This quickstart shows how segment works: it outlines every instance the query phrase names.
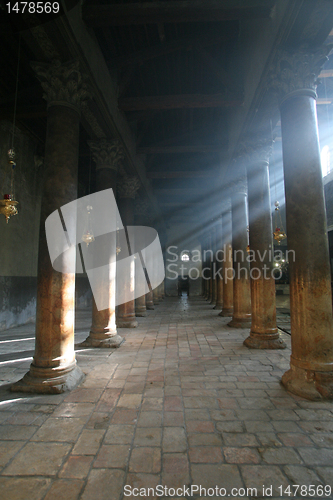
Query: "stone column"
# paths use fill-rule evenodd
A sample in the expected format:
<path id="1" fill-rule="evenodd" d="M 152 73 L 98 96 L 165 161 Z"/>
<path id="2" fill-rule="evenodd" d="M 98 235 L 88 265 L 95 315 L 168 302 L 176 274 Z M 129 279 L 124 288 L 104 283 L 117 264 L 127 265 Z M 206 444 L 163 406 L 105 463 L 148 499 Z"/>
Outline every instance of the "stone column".
<path id="1" fill-rule="evenodd" d="M 135 221 L 136 225 L 143 226 L 149 226 L 152 222 L 152 218 L 149 212 L 149 204 L 147 200 L 143 199 L 139 199 L 135 205 Z M 136 299 L 136 313 L 137 311 L 137 306 L 143 312 L 143 302 L 146 310 L 154 310 L 153 291 L 151 290 L 145 294 L 144 298 L 140 298 Z"/>
<path id="2" fill-rule="evenodd" d="M 212 247 L 213 255 L 212 259 L 211 266 L 212 292 L 211 301 L 210 303 L 215 306 L 216 304 L 217 290 L 216 269 L 217 262 L 216 261 L 216 247 L 217 233 L 217 229 L 215 225 L 212 230 Z"/>
<path id="3" fill-rule="evenodd" d="M 207 240 L 207 249 L 206 247 L 207 255 L 207 274 L 208 278 L 207 285 L 207 292 L 208 292 L 206 300 L 210 302 L 212 298 L 212 237 L 211 232 L 209 232 Z"/>
<path id="4" fill-rule="evenodd" d="M 79 139 L 80 104 L 88 95 L 77 63 L 62 64 L 58 62 L 53 64 L 33 63 L 32 66 L 44 90 L 44 97 L 47 101 L 47 124 L 45 150 L 45 164 L 44 183 L 41 206 L 38 264 L 35 354 L 28 373 L 18 382 L 10 388 L 14 391 L 45 393 L 58 393 L 70 390 L 83 378 L 83 373 L 76 364 L 74 348 L 74 318 L 76 248 L 75 244 L 62 257 L 62 263 L 74 271 L 66 274 L 53 269 L 46 240 L 45 221 L 54 211 L 61 210 L 62 206 L 77 199 L 77 186 Z M 66 221 L 67 230 L 75 242 L 76 228 L 76 214 L 72 214 L 71 221 L 67 216 Z"/>
<path id="5" fill-rule="evenodd" d="M 202 295 L 203 299 L 206 299 L 207 295 L 207 282 L 205 278 L 204 279 L 205 274 L 204 270 L 206 266 L 205 252 L 206 248 L 206 237 L 205 235 L 201 235 L 200 239 L 201 249 L 201 256 L 202 276 Z"/>
<path id="6" fill-rule="evenodd" d="M 289 370 L 282 376 L 282 383 L 290 392 L 312 400 L 321 399 L 333 399 L 333 334 L 330 271 L 326 219 L 316 112 L 316 95 L 317 77 L 331 47 L 325 46 L 315 53 L 300 52 L 293 54 L 282 53 L 277 64 L 277 69 L 272 82 L 279 91 L 286 202 L 287 229 L 290 271 L 290 294 L 292 350 Z M 294 253 L 293 259 L 290 253 L 291 249 Z"/>
<path id="7" fill-rule="evenodd" d="M 103 310 L 98 310 L 94 299 L 93 298 L 92 317 L 92 324 L 89 335 L 85 341 L 80 345 L 84 347 L 117 348 L 123 342 L 123 338 L 117 334 L 115 310 L 116 302 L 116 277 L 106 276 L 100 283 L 101 290 L 103 290 L 103 294 L 107 293 L 109 307 Z M 93 160 L 96 164 L 96 192 L 110 188 L 116 194 L 117 176 L 118 170 L 124 157 L 124 152 L 118 140 L 110 140 L 103 139 L 89 142 Z M 116 233 L 108 235 L 106 252 L 109 265 L 114 267 L 116 262 Z"/>
<path id="8" fill-rule="evenodd" d="M 224 203 L 222 211 L 222 223 L 223 235 L 222 233 L 223 253 L 222 273 L 223 279 L 223 301 L 222 310 L 218 316 L 227 317 L 233 316 L 233 269 L 232 246 L 232 224 L 231 205 L 230 201 Z"/>
<path id="9" fill-rule="evenodd" d="M 232 239 L 234 276 L 233 283 L 233 317 L 228 326 L 236 328 L 249 328 L 251 325 L 251 300 L 249 267 L 249 263 L 247 259 L 247 247 L 248 243 L 247 226 L 247 193 L 246 180 L 245 176 L 234 183 L 232 187 L 231 206 L 232 204 Z"/>
<path id="10" fill-rule="evenodd" d="M 222 255 L 223 251 L 222 234 L 222 220 L 220 217 L 219 223 L 216 227 L 216 248 L 215 252 L 216 272 L 216 304 L 214 308 L 221 311 L 223 307 L 223 279 L 222 275 L 223 265 Z"/>
<path id="11" fill-rule="evenodd" d="M 121 275 L 121 281 L 117 281 L 117 286 L 122 287 L 128 300 L 125 302 L 118 305 L 116 319 L 117 328 L 135 328 L 139 325 L 135 318 L 136 314 L 135 307 L 135 300 L 134 296 L 135 290 L 135 260 L 133 255 L 130 265 L 123 269 Z M 127 231 L 126 226 L 134 226 L 134 199 L 140 187 L 140 180 L 135 176 L 125 176 L 117 183 L 117 187 L 119 199 L 119 209 L 125 232 Z M 130 256 L 133 250 L 129 249 L 129 254 Z M 121 252 L 118 256 L 121 257 Z"/>
<path id="12" fill-rule="evenodd" d="M 270 195 L 269 172 L 268 168 L 269 160 L 272 150 L 272 139 L 259 138 L 254 140 L 247 145 L 248 160 L 247 167 L 248 198 L 249 212 L 249 235 L 251 278 L 251 300 L 252 320 L 250 336 L 244 341 L 244 345 L 250 348 L 265 349 L 278 349 L 285 348 L 286 344 L 280 339 L 276 322 L 276 301 L 275 280 L 273 276 L 273 260 L 274 256 L 273 239 L 273 232 Z"/>

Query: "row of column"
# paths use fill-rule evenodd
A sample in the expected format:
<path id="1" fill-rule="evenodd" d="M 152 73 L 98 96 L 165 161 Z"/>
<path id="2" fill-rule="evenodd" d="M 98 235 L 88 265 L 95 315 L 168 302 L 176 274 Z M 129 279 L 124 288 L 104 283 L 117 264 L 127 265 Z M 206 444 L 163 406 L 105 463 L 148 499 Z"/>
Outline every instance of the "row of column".
<path id="1" fill-rule="evenodd" d="M 45 147 L 45 164 L 44 181 L 41 208 L 38 267 L 35 354 L 28 373 L 10 388 L 14 391 L 45 393 L 57 393 L 72 389 L 83 379 L 83 373 L 76 363 L 74 347 L 75 274 L 56 271 L 52 266 L 48 248 L 45 221 L 53 212 L 61 214 L 60 207 L 77 200 L 80 110 L 82 104 L 89 96 L 77 63 L 34 64 L 33 67 L 44 90 L 44 97 L 47 101 L 47 127 Z M 119 347 L 124 339 L 117 333 L 117 327 L 137 327 L 135 316 L 144 316 L 147 309 L 153 309 L 164 297 L 164 283 L 135 300 L 119 305 L 116 313 L 116 298 L 117 236 L 115 231 L 107 235 L 107 241 L 101 251 L 109 266 L 109 275 L 102 274 L 95 284 L 107 298 L 108 307 L 99 311 L 93 298 L 92 324 L 88 337 L 82 345 L 92 347 Z M 89 142 L 93 160 L 96 164 L 96 192 L 112 188 L 114 195 L 117 190 L 117 177 L 125 155 L 118 141 L 102 139 Z M 121 181 L 118 185 L 119 208 L 124 227 L 134 224 L 134 198 L 140 186 L 138 178 L 122 176 Z M 62 218 L 61 223 L 67 239 L 76 234 L 77 216 L 74 212 L 66 215 L 66 224 Z M 77 247 L 74 242 L 67 253 L 60 256 L 73 271 L 76 267 Z M 119 286 L 135 289 L 135 271 L 134 264 L 128 267 L 128 274 L 122 275 L 123 281 Z M 142 223 L 143 211 L 138 209 L 138 216 Z"/>
<path id="2" fill-rule="evenodd" d="M 294 54 L 281 52 L 274 69 L 270 74 L 270 84 L 278 95 L 281 119 L 284 177 L 285 184 L 288 249 L 293 251 L 293 258 L 290 262 L 290 293 L 291 339 L 292 349 L 289 370 L 282 376 L 282 383 L 290 392 L 312 400 L 333 399 L 333 335 L 331 279 L 325 209 L 316 110 L 316 79 L 324 62 L 329 48 L 325 47 L 312 54 L 302 52 Z M 212 290 L 217 286 L 217 304 L 222 307 L 221 316 L 233 316 L 229 325 L 235 327 L 250 327 L 250 336 L 243 342 L 248 348 L 282 349 L 286 346 L 279 337 L 276 321 L 275 284 L 272 274 L 273 229 L 272 224 L 268 166 L 271 144 L 264 131 L 259 138 L 248 142 L 238 161 L 239 180 L 228 187 L 227 194 L 231 199 L 230 209 L 223 212 L 222 219 L 223 243 L 233 250 L 233 261 L 224 259 L 222 273 L 222 289 L 219 285 L 219 278 L 214 280 L 212 259 L 204 264 L 209 266 L 210 280 L 204 285 L 204 296 L 214 303 Z M 214 249 L 215 231 L 210 232 L 203 247 Z M 246 257 L 248 249 L 251 255 L 250 270 Z M 228 272 L 234 273 L 233 281 L 225 278 Z M 249 218 L 249 243 L 247 239 L 247 222 Z"/>

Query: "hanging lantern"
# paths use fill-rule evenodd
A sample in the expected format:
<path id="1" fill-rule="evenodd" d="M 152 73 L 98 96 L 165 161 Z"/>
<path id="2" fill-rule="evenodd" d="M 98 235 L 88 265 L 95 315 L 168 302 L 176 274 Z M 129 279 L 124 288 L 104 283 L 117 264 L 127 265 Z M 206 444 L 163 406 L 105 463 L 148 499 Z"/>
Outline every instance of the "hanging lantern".
<path id="1" fill-rule="evenodd" d="M 287 237 L 282 222 L 281 215 L 279 207 L 279 203 L 277 200 L 275 203 L 275 231 L 273 232 L 273 236 L 276 241 L 277 241 L 279 245 L 281 241 Z"/>
<path id="2" fill-rule="evenodd" d="M 84 241 L 87 245 L 87 246 L 95 240 L 92 229 L 91 219 L 91 215 L 90 215 L 93 208 L 92 206 L 88 205 L 87 208 L 87 216 L 86 223 L 82 237 L 82 241 Z"/>
<path id="3" fill-rule="evenodd" d="M 12 147 L 8 152 L 9 163 L 11 168 L 11 178 L 10 183 L 9 192 L 3 194 L 3 198 L 0 202 L 0 214 L 4 215 L 6 219 L 6 223 L 8 223 L 11 216 L 17 215 L 18 211 L 16 207 L 18 205 L 18 201 L 15 200 L 14 181 L 14 170 L 16 165 L 15 160 L 15 152 Z"/>

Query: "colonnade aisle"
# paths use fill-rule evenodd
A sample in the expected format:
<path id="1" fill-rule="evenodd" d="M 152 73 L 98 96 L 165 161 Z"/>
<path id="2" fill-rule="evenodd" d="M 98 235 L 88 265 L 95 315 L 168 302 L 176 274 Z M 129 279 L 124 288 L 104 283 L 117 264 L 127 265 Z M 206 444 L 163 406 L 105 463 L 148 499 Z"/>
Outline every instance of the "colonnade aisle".
<path id="1" fill-rule="evenodd" d="M 250 350 L 242 344 L 249 333 L 248 329 L 233 329 L 226 325 L 231 319 L 220 317 L 207 302 L 200 298 L 183 297 L 168 297 L 144 318 L 138 318 L 139 328 L 121 330 L 126 342 L 116 349 L 79 348 L 76 352 L 78 363 L 86 375 L 84 382 L 70 393 L 38 396 L 8 391 L 9 382 L 14 382 L 28 369 L 31 359 L 20 356 L 18 361 L 0 359 L 0 374 L 4 384 L 0 391 L 0 488 L 6 500 L 52 500 L 56 498 L 91 500 L 137 498 L 135 488 L 156 488 L 160 483 L 171 490 L 164 491 L 172 496 L 173 488 L 183 488 L 174 494 L 174 498 L 220 498 L 209 489 L 218 487 L 219 491 L 238 499 L 258 496 L 270 498 L 290 498 L 288 485 L 301 485 L 305 488 L 333 484 L 333 452 L 332 448 L 333 408 L 331 402 L 311 402 L 289 394 L 280 384 L 280 378 L 289 365 L 290 336 L 281 334 L 288 347 L 284 350 Z M 2 339 L 15 340 L 24 339 L 22 352 L 31 350 L 33 329 L 31 325 L 2 333 Z M 87 333 L 92 318 L 84 310 L 77 315 L 77 344 Z M 319 488 L 314 497 L 330 498 Z M 155 498 L 151 489 L 148 495 L 138 498 Z M 12 341 L 12 352 L 21 343 Z M 190 484 L 195 488 L 191 491 L 186 489 Z M 303 494 L 293 498 L 305 498 Z"/>

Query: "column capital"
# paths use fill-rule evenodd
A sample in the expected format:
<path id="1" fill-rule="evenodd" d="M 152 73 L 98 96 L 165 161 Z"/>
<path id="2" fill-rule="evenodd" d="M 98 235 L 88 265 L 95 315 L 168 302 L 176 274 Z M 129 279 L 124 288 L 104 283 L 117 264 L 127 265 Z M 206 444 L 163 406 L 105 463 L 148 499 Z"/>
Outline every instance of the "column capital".
<path id="1" fill-rule="evenodd" d="M 228 184 L 228 193 L 231 197 L 236 194 L 242 194 L 247 195 L 247 183 L 246 176 L 244 175 L 240 177 L 239 177 Z"/>
<path id="2" fill-rule="evenodd" d="M 44 92 L 42 97 L 48 102 L 48 107 L 54 105 L 62 105 L 72 107 L 79 110 L 82 102 L 88 99 L 90 95 L 86 81 L 86 76 L 80 70 L 79 65 L 79 61 L 71 61 L 64 63 L 57 60 L 52 63 L 35 62 L 31 62 L 31 66 L 40 82 Z"/>
<path id="3" fill-rule="evenodd" d="M 99 169 L 106 168 L 111 169 L 117 171 L 122 168 L 122 162 L 125 156 L 123 148 L 120 143 L 118 139 L 111 140 L 105 139 L 94 141 L 87 141 L 92 154 L 92 158 L 96 164 L 97 171 Z"/>
<path id="4" fill-rule="evenodd" d="M 117 185 L 118 194 L 120 198 L 130 198 L 134 199 L 141 185 L 139 178 L 136 176 L 124 176 Z"/>
<path id="5" fill-rule="evenodd" d="M 324 63 L 328 60 L 328 55 L 332 49 L 332 45 L 323 45 L 317 50 L 312 52 L 302 48 L 294 52 L 290 52 L 285 50 L 279 50 L 277 56 L 275 63 L 271 69 L 268 79 L 268 88 L 272 88 L 278 96 L 280 106 L 284 100 L 295 95 L 310 95 L 316 98 L 316 89 L 319 82 L 318 76 Z"/>
<path id="6" fill-rule="evenodd" d="M 257 162 L 267 162 L 268 164 L 273 148 L 273 142 L 272 138 L 259 135 L 261 136 L 254 137 L 250 139 L 246 142 L 246 145 L 248 157 L 248 161 L 252 163 Z"/>

